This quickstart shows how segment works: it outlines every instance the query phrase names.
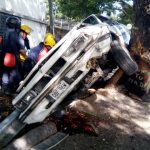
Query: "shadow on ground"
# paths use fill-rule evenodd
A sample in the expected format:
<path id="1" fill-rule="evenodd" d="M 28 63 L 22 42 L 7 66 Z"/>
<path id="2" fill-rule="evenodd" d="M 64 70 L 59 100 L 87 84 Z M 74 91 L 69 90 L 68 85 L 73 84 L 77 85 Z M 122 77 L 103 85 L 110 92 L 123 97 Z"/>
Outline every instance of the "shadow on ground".
<path id="1" fill-rule="evenodd" d="M 150 150 L 150 104 L 141 102 L 131 98 L 127 96 L 115 89 L 98 89 L 96 93 L 85 99 L 77 99 L 76 101 L 72 102 L 70 106 L 73 110 L 81 112 L 87 114 L 89 122 L 93 123 L 98 130 L 98 136 L 90 136 L 86 134 L 76 134 L 72 135 L 64 141 L 59 145 L 52 149 L 55 150 L 101 150 L 99 149 L 106 150 Z"/>

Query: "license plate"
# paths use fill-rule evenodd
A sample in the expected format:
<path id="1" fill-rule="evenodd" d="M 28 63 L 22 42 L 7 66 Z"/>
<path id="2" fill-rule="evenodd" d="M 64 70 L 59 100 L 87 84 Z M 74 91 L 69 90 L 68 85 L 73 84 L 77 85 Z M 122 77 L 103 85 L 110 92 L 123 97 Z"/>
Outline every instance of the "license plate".
<path id="1" fill-rule="evenodd" d="M 62 93 L 70 86 L 68 85 L 70 84 L 66 83 L 63 79 L 56 88 L 52 90 L 53 91 L 49 94 L 54 100 L 55 98 L 55 100 L 59 98 Z"/>

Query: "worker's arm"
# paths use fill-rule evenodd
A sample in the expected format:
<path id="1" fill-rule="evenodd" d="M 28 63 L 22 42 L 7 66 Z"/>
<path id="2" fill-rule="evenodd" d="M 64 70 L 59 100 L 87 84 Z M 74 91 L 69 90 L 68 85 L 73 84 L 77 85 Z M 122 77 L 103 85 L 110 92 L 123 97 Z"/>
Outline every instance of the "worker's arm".
<path id="1" fill-rule="evenodd" d="M 23 37 L 19 37 L 18 43 L 19 49 L 19 53 L 26 58 L 26 54 L 25 45 L 25 41 L 21 38 Z"/>
<path id="2" fill-rule="evenodd" d="M 22 49 L 20 50 L 20 54 L 21 54 L 26 58 L 27 57 L 26 52 L 26 50 Z"/>

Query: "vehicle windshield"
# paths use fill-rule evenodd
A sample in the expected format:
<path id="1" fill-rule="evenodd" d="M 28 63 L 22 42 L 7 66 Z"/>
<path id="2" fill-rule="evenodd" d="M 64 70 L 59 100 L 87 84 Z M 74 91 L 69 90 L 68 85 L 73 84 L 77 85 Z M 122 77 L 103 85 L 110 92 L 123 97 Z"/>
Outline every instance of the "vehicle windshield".
<path id="1" fill-rule="evenodd" d="M 121 24 L 109 18 L 99 15 L 100 16 L 96 16 L 97 18 L 103 22 L 104 22 L 110 25 L 117 25 Z"/>

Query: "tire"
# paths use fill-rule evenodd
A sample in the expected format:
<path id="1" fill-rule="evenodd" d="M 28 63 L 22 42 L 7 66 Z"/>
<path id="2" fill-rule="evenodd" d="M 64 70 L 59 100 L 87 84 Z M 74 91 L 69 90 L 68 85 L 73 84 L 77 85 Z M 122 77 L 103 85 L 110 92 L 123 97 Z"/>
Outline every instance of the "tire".
<path id="1" fill-rule="evenodd" d="M 128 75 L 131 75 L 137 72 L 138 70 L 138 66 L 136 62 L 131 58 L 130 54 L 123 49 L 120 45 L 118 41 L 113 41 L 111 45 L 112 49 L 111 47 L 111 50 L 110 50 L 113 57 L 118 66 Z"/>

